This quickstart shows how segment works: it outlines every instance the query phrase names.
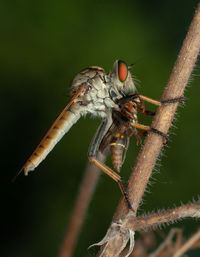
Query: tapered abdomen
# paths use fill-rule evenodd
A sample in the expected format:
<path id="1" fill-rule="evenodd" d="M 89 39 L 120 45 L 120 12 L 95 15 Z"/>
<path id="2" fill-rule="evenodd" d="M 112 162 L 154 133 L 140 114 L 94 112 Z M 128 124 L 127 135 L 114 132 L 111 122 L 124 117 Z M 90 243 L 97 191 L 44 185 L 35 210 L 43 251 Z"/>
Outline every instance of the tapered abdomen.
<path id="1" fill-rule="evenodd" d="M 35 150 L 29 158 L 23 167 L 24 173 L 26 175 L 28 175 L 28 172 L 34 170 L 46 157 L 49 153 L 60 140 L 69 130 L 72 126 L 74 124 L 75 124 L 80 117 L 81 115 L 81 110 L 76 110 L 76 114 L 70 110 L 67 110 L 62 112 L 61 113 L 52 125 L 43 138 Z"/>

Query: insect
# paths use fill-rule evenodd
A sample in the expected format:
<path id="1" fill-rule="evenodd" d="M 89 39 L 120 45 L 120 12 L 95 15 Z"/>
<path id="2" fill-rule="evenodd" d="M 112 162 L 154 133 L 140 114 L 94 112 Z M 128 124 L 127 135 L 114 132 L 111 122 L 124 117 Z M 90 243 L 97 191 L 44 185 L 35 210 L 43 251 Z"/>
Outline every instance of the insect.
<path id="1" fill-rule="evenodd" d="M 162 101 L 157 101 L 137 93 L 130 71 L 131 66 L 128 66 L 123 60 L 118 60 L 114 62 L 112 71 L 106 74 L 103 68 L 96 66 L 89 67 L 83 70 L 75 76 L 72 82 L 70 95 L 71 99 L 49 129 L 41 141 L 20 171 L 24 171 L 25 175 L 36 168 L 46 157 L 49 153 L 60 140 L 79 119 L 82 116 L 89 114 L 101 118 L 102 121 L 90 145 L 88 153 L 89 161 L 98 167 L 117 182 L 128 204 L 129 208 L 131 207 L 125 188 L 122 183 L 121 177 L 105 164 L 98 161 L 97 156 L 99 152 L 103 152 L 108 148 L 110 148 L 113 163 L 115 170 L 119 172 L 123 163 L 129 142 L 129 137 L 133 135 L 139 138 L 140 134 L 136 128 L 146 131 L 151 131 L 160 135 L 167 139 L 167 135 L 150 127 L 138 123 L 137 114 L 138 111 L 148 115 L 153 115 L 153 113 L 145 110 L 144 101 L 147 101 L 158 106 L 164 103 L 171 103 L 179 101 L 183 101 L 183 97 Z"/>

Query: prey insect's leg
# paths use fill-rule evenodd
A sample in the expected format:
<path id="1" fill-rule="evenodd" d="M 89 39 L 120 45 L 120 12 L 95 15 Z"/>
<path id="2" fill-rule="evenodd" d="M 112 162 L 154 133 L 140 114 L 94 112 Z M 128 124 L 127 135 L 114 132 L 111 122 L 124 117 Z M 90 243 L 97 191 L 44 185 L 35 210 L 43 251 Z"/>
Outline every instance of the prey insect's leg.
<path id="1" fill-rule="evenodd" d="M 161 136 L 166 140 L 165 143 L 165 144 L 167 143 L 169 139 L 168 135 L 167 135 L 164 133 L 154 128 L 152 128 L 149 126 L 144 125 L 137 123 L 133 123 L 130 125 L 136 128 L 147 131 L 150 131 Z"/>
<path id="2" fill-rule="evenodd" d="M 120 176 L 106 165 L 97 160 L 97 156 L 99 149 L 99 147 L 103 138 L 109 127 L 109 122 L 108 120 L 104 120 L 101 124 L 96 133 L 93 139 L 89 149 L 88 156 L 89 161 L 92 163 L 109 176 L 118 183 L 119 186 L 121 191 L 125 198 L 129 209 L 132 209 L 132 207 L 128 197 L 128 195 L 122 182 L 122 180 Z"/>
<path id="3" fill-rule="evenodd" d="M 147 115 L 152 116 L 156 115 L 154 114 L 156 113 L 148 110 L 146 110 L 142 108 L 137 107 L 137 111 L 141 113 Z"/>

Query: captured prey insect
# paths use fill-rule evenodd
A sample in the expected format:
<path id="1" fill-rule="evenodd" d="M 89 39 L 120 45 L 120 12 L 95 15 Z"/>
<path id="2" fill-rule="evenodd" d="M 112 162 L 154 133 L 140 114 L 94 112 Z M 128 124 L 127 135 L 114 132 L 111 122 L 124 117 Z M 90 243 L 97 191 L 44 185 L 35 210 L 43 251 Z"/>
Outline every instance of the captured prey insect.
<path id="1" fill-rule="evenodd" d="M 89 161 L 98 167 L 117 182 L 128 204 L 129 208 L 131 207 L 125 188 L 122 183 L 121 177 L 106 165 L 97 160 L 97 156 L 99 152 L 103 152 L 110 147 L 114 168 L 119 172 L 123 163 L 126 150 L 128 148 L 129 138 L 132 134 L 138 138 L 140 134 L 137 130 L 137 128 L 147 131 L 149 130 L 162 136 L 167 140 L 167 135 L 150 127 L 138 123 L 137 116 L 137 111 L 149 115 L 153 115 L 153 113 L 145 110 L 144 101 L 147 101 L 153 104 L 160 105 L 163 103 L 171 103 L 184 100 L 183 97 L 162 101 L 157 101 L 139 94 L 136 92 L 136 88 L 130 72 L 131 67 L 126 65 L 124 61 L 118 60 L 114 62 L 112 71 L 106 74 L 103 68 L 96 66 L 92 66 L 85 69 L 76 75 L 72 82 L 70 95 L 71 99 L 54 122 L 45 135 L 35 150 L 19 172 L 24 171 L 25 175 L 36 168 L 46 157 L 58 142 L 81 117 L 87 114 L 101 118 L 102 121 L 90 145 L 88 153 Z"/>

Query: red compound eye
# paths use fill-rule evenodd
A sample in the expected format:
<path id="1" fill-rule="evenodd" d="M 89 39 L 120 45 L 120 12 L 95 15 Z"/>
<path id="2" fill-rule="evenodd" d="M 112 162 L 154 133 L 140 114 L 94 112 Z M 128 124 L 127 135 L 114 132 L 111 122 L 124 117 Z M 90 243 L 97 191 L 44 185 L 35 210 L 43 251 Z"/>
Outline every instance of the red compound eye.
<path id="1" fill-rule="evenodd" d="M 123 82 L 126 80 L 128 73 L 128 68 L 125 62 L 120 60 L 118 62 L 118 76 L 120 81 Z"/>

